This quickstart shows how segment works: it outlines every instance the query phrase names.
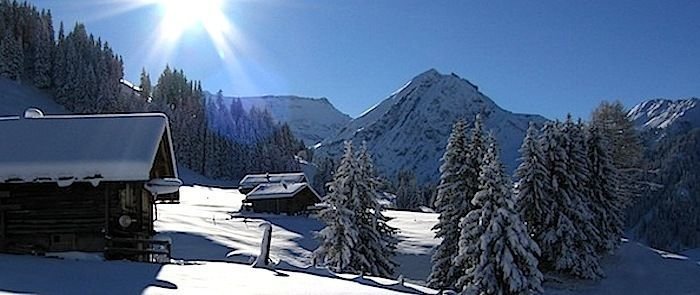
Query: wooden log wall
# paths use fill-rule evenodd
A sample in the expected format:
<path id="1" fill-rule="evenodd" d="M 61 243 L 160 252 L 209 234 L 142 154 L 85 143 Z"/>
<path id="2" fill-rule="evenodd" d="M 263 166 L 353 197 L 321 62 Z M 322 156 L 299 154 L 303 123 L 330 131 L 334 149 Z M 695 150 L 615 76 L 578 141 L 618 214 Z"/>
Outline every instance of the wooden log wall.
<path id="1" fill-rule="evenodd" d="M 152 224 L 149 219 L 149 213 L 136 211 L 133 215 L 138 221 L 131 232 L 118 229 L 118 219 L 123 213 L 120 202 L 119 191 L 127 186 L 127 183 L 101 183 L 97 188 L 88 183 L 75 183 L 70 186 L 62 188 L 53 183 L 43 184 L 0 184 L 0 250 L 10 251 L 14 248 L 30 248 L 34 251 L 65 251 L 69 250 L 86 251 L 103 251 L 105 244 L 104 236 L 119 230 L 121 236 L 147 237 L 152 229 Z M 136 189 L 137 210 L 144 209 L 150 213 L 150 209 L 141 205 L 141 189 Z M 131 187 L 138 188 L 144 184 L 135 182 Z"/>

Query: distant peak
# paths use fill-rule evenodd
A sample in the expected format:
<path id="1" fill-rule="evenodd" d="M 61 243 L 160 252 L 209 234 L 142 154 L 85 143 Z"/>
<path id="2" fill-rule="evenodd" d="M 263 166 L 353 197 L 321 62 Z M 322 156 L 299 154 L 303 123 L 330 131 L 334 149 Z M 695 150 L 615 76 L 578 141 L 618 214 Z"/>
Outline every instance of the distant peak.
<path id="1" fill-rule="evenodd" d="M 413 80 L 417 80 L 432 79 L 442 76 L 436 69 L 432 68 L 430 68 L 430 69 L 420 74 L 413 79 Z"/>

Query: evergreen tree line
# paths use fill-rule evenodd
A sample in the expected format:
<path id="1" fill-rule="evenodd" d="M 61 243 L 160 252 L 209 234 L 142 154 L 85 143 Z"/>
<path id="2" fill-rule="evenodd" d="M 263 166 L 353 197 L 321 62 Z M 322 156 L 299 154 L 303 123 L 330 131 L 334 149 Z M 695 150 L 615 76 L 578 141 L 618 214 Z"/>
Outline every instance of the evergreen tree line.
<path id="1" fill-rule="evenodd" d="M 422 207 L 432 208 L 435 200 L 435 185 L 428 183 L 421 186 L 417 183 L 417 179 L 414 170 L 400 169 L 397 174 L 396 179 L 390 189 L 396 194 L 396 208 L 400 209 L 418 211 Z"/>
<path id="2" fill-rule="evenodd" d="M 161 111 L 169 116 L 173 132 L 173 143 L 179 163 L 203 175 L 218 179 L 237 180 L 250 173 L 297 171 L 301 168 L 294 157 L 297 152 L 305 149 L 302 143 L 294 138 L 288 125 L 275 123 L 268 111 L 254 109 L 247 111 L 241 108 L 236 112 L 230 112 L 222 101 L 223 93 L 219 92 L 217 100 L 205 98 L 200 82 L 188 80 L 183 71 L 166 67 L 154 86 L 151 82 L 149 74 L 142 70 L 140 81 L 140 93 L 132 95 L 132 104 L 128 111 Z M 242 135 L 242 129 L 226 129 L 216 128 L 214 119 L 237 121 L 255 135 L 254 140 L 238 140 Z"/>
<path id="3" fill-rule="evenodd" d="M 54 94 L 56 101 L 70 111 L 76 113 L 99 113 L 119 109 L 121 103 L 120 88 L 120 80 L 123 76 L 123 62 L 120 56 L 114 53 L 108 43 L 87 33 L 85 25 L 76 23 L 72 31 L 65 35 L 63 22 L 60 26 L 57 39 L 54 39 L 54 30 L 50 11 L 37 9 L 26 2 L 21 4 L 16 1 L 1 0 L 0 5 L 0 66 L 0 76 L 34 86 L 41 89 L 45 89 Z"/>
<path id="4" fill-rule="evenodd" d="M 435 228 L 437 237 L 442 239 L 432 258 L 433 267 L 427 283 L 433 288 L 457 290 L 465 294 L 530 294 L 540 292 L 544 273 L 590 279 L 601 278 L 600 258 L 604 255 L 612 252 L 619 246 L 623 227 L 623 207 L 626 201 L 620 191 L 629 188 L 623 184 L 613 160 L 613 150 L 606 132 L 599 125 L 576 122 L 569 116 L 565 122 L 548 122 L 540 129 L 531 124 L 521 148 L 521 163 L 515 172 L 516 184 L 512 185 L 511 180 L 499 158 L 499 148 L 493 136 L 484 134 L 481 119 L 478 115 L 468 135 L 465 120 L 455 122 L 440 168 L 441 176 L 435 203 L 440 218 Z"/>
<path id="5" fill-rule="evenodd" d="M 245 128 L 220 131 L 212 128 L 209 118 L 217 117 L 211 112 L 222 111 L 214 102 L 206 100 L 200 82 L 188 80 L 183 70 L 170 69 L 167 65 L 154 86 L 147 71 L 142 70 L 138 91 L 123 85 L 123 61 L 108 44 L 88 33 L 84 24 L 76 23 L 73 29 L 66 34 L 62 22 L 55 39 L 50 10 L 40 10 L 25 2 L 21 4 L 16 1 L 0 0 L 0 76 L 34 86 L 52 93 L 57 102 L 73 113 L 104 113 L 152 111 L 165 113 L 169 116 L 174 148 L 178 163 L 209 177 L 236 180 L 248 173 L 299 170 L 293 155 L 305 147 L 292 136 L 288 126 L 275 123 L 267 111 L 257 110 L 246 111 L 237 109 L 228 116 Z"/>
<path id="6" fill-rule="evenodd" d="M 435 200 L 436 185 L 429 183 L 422 185 L 418 184 L 414 170 L 400 169 L 393 181 L 380 176 L 379 181 L 378 190 L 386 193 L 390 195 L 393 194 L 396 198 L 386 201 L 393 201 L 391 207 L 404 210 L 420 211 L 422 207 L 432 208 Z M 332 180 L 336 164 L 331 158 L 325 157 L 315 158 L 316 173 L 312 176 L 312 184 L 317 192 L 321 195 L 326 195 L 326 189 L 325 184 Z"/>
<path id="7" fill-rule="evenodd" d="M 44 10 L 40 11 L 26 2 L 20 4 L 16 1 L 0 0 L 0 76 L 19 81 L 23 81 L 35 85 L 39 88 L 48 88 L 52 85 L 53 63 L 52 59 L 55 49 L 53 24 L 50 11 Z"/>
<path id="8" fill-rule="evenodd" d="M 247 112 L 244 108 L 241 99 L 237 97 L 227 104 L 224 100 L 221 90 L 216 94 L 215 100 L 210 101 L 211 106 L 207 109 L 211 112 L 211 124 L 214 128 L 227 136 L 231 140 L 238 143 L 250 144 L 254 144 L 271 135 L 277 126 L 270 112 L 266 109 L 260 109 L 253 105 Z"/>
<path id="9" fill-rule="evenodd" d="M 371 157 L 364 144 L 359 152 L 355 154 L 351 141 L 345 141 L 344 152 L 331 181 L 327 183 L 328 192 L 323 199 L 327 206 L 319 212 L 319 218 L 327 225 L 315 235 L 320 242 L 319 246 L 314 252 L 314 258 L 315 264 L 321 264 L 336 272 L 363 274 L 388 277 L 392 274 L 396 264 L 392 259 L 397 242 L 395 236 L 397 230 L 387 224 L 388 218 L 382 214 L 383 209 L 377 201 L 377 195 L 381 192 L 378 188 L 381 184 L 376 174 Z"/>

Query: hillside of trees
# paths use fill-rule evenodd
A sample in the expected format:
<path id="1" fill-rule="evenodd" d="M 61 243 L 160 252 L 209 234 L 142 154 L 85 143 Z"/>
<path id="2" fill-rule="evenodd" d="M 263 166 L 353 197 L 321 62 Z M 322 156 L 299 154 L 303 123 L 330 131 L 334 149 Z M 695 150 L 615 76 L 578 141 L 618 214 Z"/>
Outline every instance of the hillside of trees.
<path id="1" fill-rule="evenodd" d="M 657 184 L 655 188 L 642 195 L 630 210 L 629 223 L 631 227 L 631 233 L 637 238 L 646 242 L 651 246 L 672 251 L 682 251 L 688 249 L 700 247 L 700 181 L 700 149 L 700 128 L 680 128 L 677 132 L 672 133 L 655 143 L 645 156 L 646 162 L 652 172 L 647 178 L 649 182 Z"/>
<path id="2" fill-rule="evenodd" d="M 127 87 L 122 83 L 124 69 L 122 57 L 113 51 L 107 42 L 89 33 L 83 24 L 76 23 L 69 33 L 61 22 L 57 34 L 54 30 L 50 11 L 40 10 L 25 2 L 0 0 L 0 76 L 39 88 L 53 95 L 54 99 L 69 111 L 79 113 L 160 112 L 169 115 L 174 148 L 178 163 L 208 177 L 229 180 L 237 180 L 247 173 L 295 171 L 299 168 L 294 156 L 305 148 L 301 142 L 295 139 L 286 125 L 274 122 L 268 112 L 255 109 L 248 111 L 242 109 L 205 106 L 221 106 L 220 102 L 206 101 L 200 81 L 189 80 L 183 70 L 166 67 L 153 85 L 148 73 L 143 69 L 138 87 Z M 230 121 L 233 132 L 223 136 L 208 126 L 207 119 L 214 111 L 226 114 L 218 117 Z"/>

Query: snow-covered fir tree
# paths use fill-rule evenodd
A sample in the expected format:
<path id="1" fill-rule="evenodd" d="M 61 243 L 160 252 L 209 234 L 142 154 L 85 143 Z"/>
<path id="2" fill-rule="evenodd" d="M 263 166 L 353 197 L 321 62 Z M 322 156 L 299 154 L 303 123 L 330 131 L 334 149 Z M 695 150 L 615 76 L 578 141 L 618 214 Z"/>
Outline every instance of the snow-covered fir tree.
<path id="1" fill-rule="evenodd" d="M 550 177 L 551 189 L 549 193 L 551 200 L 550 206 L 553 214 L 548 224 L 544 225 L 541 233 L 533 238 L 543 250 L 540 261 L 544 270 L 557 272 L 588 279 L 602 277 L 602 271 L 599 265 L 599 258 L 595 250 L 596 230 L 592 223 L 592 214 L 588 204 L 581 199 L 573 172 L 572 161 L 569 154 L 571 142 L 564 124 L 557 122 L 545 124 L 541 140 L 544 158 L 544 165 L 547 169 Z"/>
<path id="2" fill-rule="evenodd" d="M 457 283 L 464 269 L 469 268 L 467 260 L 459 260 L 455 263 L 458 247 L 458 242 L 460 234 L 459 223 L 471 209 L 470 200 L 478 190 L 478 183 L 479 171 L 485 150 L 485 143 L 482 118 L 480 114 L 477 114 L 468 139 L 465 120 L 460 120 L 455 123 L 444 154 L 442 159 L 443 163 L 440 168 L 441 176 L 438 187 L 434 206 L 437 213 L 440 213 L 438 224 L 432 228 L 437 231 L 436 238 L 444 238 L 432 257 L 432 270 L 427 282 L 431 287 L 443 289 L 458 289 L 463 287 Z"/>
<path id="3" fill-rule="evenodd" d="M 331 181 L 335 168 L 335 164 L 332 158 L 326 157 L 314 157 L 314 163 L 316 168 L 316 172 L 313 177 L 312 182 L 314 189 L 322 196 L 326 194 L 326 189 L 325 184 Z"/>
<path id="4" fill-rule="evenodd" d="M 543 278 L 538 266 L 539 247 L 530 237 L 523 222 L 515 208 L 515 201 L 512 194 L 510 181 L 499 158 L 497 144 L 493 138 L 488 138 L 489 146 L 485 153 L 479 178 L 479 190 L 471 201 L 473 208 L 460 224 L 462 230 L 459 242 L 459 254 L 455 260 L 456 264 L 468 265 L 459 280 L 463 294 L 531 294 L 542 292 L 541 283 Z"/>
<path id="5" fill-rule="evenodd" d="M 462 174 L 467 162 L 467 153 L 466 122 L 461 118 L 454 124 L 442 159 L 440 183 L 437 188 L 435 207 L 436 212 L 439 213 L 438 222 L 433 228 L 436 232 L 436 238 L 442 238 L 441 242 L 437 247 L 431 259 L 432 267 L 428 280 L 429 286 L 439 289 L 453 289 L 461 272 L 454 267 L 453 262 L 458 250 L 459 230 L 459 221 L 463 216 L 468 198 L 468 186 Z"/>
<path id="6" fill-rule="evenodd" d="M 477 190 L 478 192 L 480 169 L 487 148 L 484 130 L 483 129 L 483 120 L 481 114 L 477 114 L 475 117 L 474 125 L 471 131 L 471 136 L 468 142 L 466 150 L 468 156 L 466 170 L 462 172 L 465 178 L 469 189 L 468 194 L 470 199 Z M 468 212 L 468 206 L 466 209 Z"/>
<path id="7" fill-rule="evenodd" d="M 319 211 L 319 217 L 326 225 L 317 235 L 320 245 L 314 252 L 314 260 L 323 264 L 337 272 L 348 271 L 352 263 L 354 248 L 359 245 L 359 233 L 354 220 L 357 216 L 352 206 L 357 200 L 356 192 L 352 186 L 357 177 L 359 171 L 353 150 L 351 142 L 345 141 L 344 152 L 332 181 L 328 185 L 328 192 L 323 201 L 329 206 Z"/>
<path id="8" fill-rule="evenodd" d="M 623 228 L 623 223 L 622 200 L 616 192 L 618 175 L 612 160 L 611 151 L 605 137 L 595 125 L 589 127 L 587 138 L 587 156 L 589 161 L 590 173 L 586 187 L 590 196 L 590 203 L 593 216 L 593 221 L 594 225 L 598 230 L 600 238 L 599 242 L 596 246 L 596 250 L 601 253 L 610 253 L 620 245 Z"/>
<path id="9" fill-rule="evenodd" d="M 531 236 L 537 237 L 541 236 L 546 227 L 551 223 L 551 217 L 554 215 L 552 211 L 552 199 L 550 195 L 551 190 L 551 186 L 549 171 L 544 165 L 544 157 L 542 149 L 538 140 L 538 131 L 534 124 L 530 123 L 526 136 L 520 149 L 521 156 L 519 165 L 515 172 L 515 177 L 517 180 L 517 186 L 516 207 L 526 225 Z"/>
<path id="10" fill-rule="evenodd" d="M 391 227 L 386 222 L 390 219 L 382 214 L 383 209 L 377 201 L 379 181 L 376 174 L 371 156 L 367 149 L 366 143 L 363 143 L 357 157 L 357 161 L 359 172 L 359 182 L 355 183 L 357 192 L 355 202 L 355 220 L 358 231 L 358 244 L 355 249 L 351 265 L 352 270 L 377 276 L 388 277 L 392 274 L 396 264 L 392 259 L 396 245 L 396 229 Z"/>

